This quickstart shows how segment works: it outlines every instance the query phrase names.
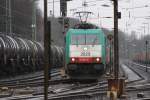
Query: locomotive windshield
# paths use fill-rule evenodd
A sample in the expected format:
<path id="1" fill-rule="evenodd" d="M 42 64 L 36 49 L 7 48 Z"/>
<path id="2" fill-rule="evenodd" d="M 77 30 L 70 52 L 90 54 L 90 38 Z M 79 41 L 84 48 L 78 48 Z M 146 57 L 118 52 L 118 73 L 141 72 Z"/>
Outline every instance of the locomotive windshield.
<path id="1" fill-rule="evenodd" d="M 98 45 L 99 43 L 99 42 L 97 34 L 77 34 L 79 35 L 75 34 L 71 36 L 71 44 L 74 45 Z"/>

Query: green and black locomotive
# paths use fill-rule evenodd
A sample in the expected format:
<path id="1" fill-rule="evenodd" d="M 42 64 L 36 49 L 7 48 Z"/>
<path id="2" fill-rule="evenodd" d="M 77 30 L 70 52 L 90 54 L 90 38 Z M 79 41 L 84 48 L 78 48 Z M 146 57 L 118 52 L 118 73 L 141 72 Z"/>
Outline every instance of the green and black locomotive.
<path id="1" fill-rule="evenodd" d="M 64 68 L 66 73 L 70 78 L 77 79 L 96 79 L 102 75 L 105 71 L 107 62 L 107 48 L 106 46 L 107 38 L 106 36 L 101 29 L 96 26 L 92 24 L 86 23 L 83 23 L 76 25 L 72 28 L 67 31 L 66 35 L 65 60 L 65 68 Z"/>

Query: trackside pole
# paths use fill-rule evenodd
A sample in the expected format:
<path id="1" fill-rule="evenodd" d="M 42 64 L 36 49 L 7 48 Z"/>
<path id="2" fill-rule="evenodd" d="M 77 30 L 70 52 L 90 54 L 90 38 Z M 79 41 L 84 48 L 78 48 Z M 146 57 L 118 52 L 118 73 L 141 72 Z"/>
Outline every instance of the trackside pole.
<path id="1" fill-rule="evenodd" d="M 115 79 L 118 79 L 119 73 L 119 50 L 118 43 L 119 45 L 118 38 L 118 0 L 114 0 L 114 66 L 115 70 L 114 71 L 114 75 Z"/>
<path id="2" fill-rule="evenodd" d="M 108 79 L 108 90 L 107 94 L 110 99 L 111 100 L 117 100 L 117 98 L 122 96 L 124 93 L 125 80 L 124 79 L 120 79 L 119 76 L 119 47 L 118 43 L 119 45 L 118 38 L 118 20 L 119 16 L 121 19 L 121 13 L 118 12 L 118 0 L 112 0 L 114 3 L 114 77 Z"/>
<path id="3" fill-rule="evenodd" d="M 50 38 L 51 34 L 50 36 L 51 32 L 51 25 L 50 20 L 48 23 L 47 18 L 47 0 L 44 0 L 44 100 L 48 100 L 48 90 L 49 82 L 48 84 L 49 80 L 49 68 L 51 67 L 50 64 L 50 52 L 51 42 L 50 40 L 51 36 Z"/>

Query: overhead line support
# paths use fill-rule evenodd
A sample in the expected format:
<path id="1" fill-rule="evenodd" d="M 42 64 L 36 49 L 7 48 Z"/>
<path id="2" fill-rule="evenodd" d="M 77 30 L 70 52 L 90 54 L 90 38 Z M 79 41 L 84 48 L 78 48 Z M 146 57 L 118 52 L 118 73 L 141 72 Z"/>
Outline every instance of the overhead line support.
<path id="1" fill-rule="evenodd" d="M 51 39 L 50 35 L 51 37 L 51 22 L 47 20 L 47 0 L 44 0 L 44 100 L 48 100 L 48 92 L 49 80 L 50 76 L 49 78 L 50 66 L 51 68 L 50 63 L 50 52 L 51 42 L 50 37 Z"/>
<path id="2" fill-rule="evenodd" d="M 115 70 L 114 74 L 116 79 L 118 79 L 118 78 L 119 74 L 118 76 L 119 72 L 119 50 L 118 43 L 119 45 L 118 38 L 118 0 L 113 0 L 114 2 L 114 64 Z"/>

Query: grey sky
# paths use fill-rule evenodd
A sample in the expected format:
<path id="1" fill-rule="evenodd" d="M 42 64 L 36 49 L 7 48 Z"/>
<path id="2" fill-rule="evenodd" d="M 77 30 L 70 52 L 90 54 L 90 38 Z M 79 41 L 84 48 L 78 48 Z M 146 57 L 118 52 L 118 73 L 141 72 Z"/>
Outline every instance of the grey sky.
<path id="1" fill-rule="evenodd" d="M 144 29 L 140 27 L 145 25 L 141 23 L 148 23 L 146 22 L 150 23 L 150 18 L 149 21 L 143 18 L 137 18 L 135 17 L 150 16 L 150 4 L 150 0 L 119 0 L 119 12 L 120 10 L 122 14 L 122 18 L 120 19 L 119 20 L 119 28 L 123 31 L 125 31 L 128 27 L 128 31 L 125 32 L 128 32 L 130 35 L 131 31 L 138 31 L 139 35 L 138 33 L 139 36 L 144 30 Z M 94 15 L 90 16 L 89 21 L 100 26 L 100 21 L 102 25 L 102 27 L 110 29 L 113 28 L 113 19 L 110 19 L 102 18 L 99 20 L 94 18 L 98 18 L 98 12 L 100 17 L 113 17 L 113 5 L 111 1 L 109 0 L 103 0 L 99 1 L 94 0 L 85 0 L 88 1 L 86 2 L 92 1 L 96 1 L 94 2 L 89 3 L 88 2 L 89 7 L 88 7 L 85 9 L 94 13 Z M 74 16 L 73 15 L 73 11 L 70 10 L 72 9 L 82 7 L 82 4 L 84 0 L 73 0 L 69 2 L 68 3 L 68 16 L 71 17 L 76 17 Z M 60 10 L 59 6 L 59 2 L 55 2 L 54 8 L 55 12 L 55 16 L 60 16 L 60 14 L 59 10 Z M 53 9 L 53 3 L 49 3 L 48 5 L 48 9 L 49 11 Z M 43 0 L 40 0 L 39 5 L 42 10 L 43 7 Z M 149 25 L 145 24 L 146 30 L 145 29 L 147 35 L 148 32 L 148 26 Z M 110 5 L 110 7 L 102 7 L 103 3 L 104 4 Z M 75 11 L 81 11 L 84 9 L 82 8 L 78 9 Z M 135 9 L 125 9 L 128 8 L 133 8 L 136 7 Z M 52 2 L 53 0 L 47 0 L 49 1 L 47 2 Z M 149 7 L 145 7 L 143 6 L 148 5 Z M 130 19 L 129 16 L 129 11 L 130 13 Z M 53 1 L 58 1 L 60 0 L 55 0 Z M 94 5 L 92 6 L 89 5 Z M 49 15 L 49 12 L 48 13 Z"/>

